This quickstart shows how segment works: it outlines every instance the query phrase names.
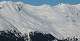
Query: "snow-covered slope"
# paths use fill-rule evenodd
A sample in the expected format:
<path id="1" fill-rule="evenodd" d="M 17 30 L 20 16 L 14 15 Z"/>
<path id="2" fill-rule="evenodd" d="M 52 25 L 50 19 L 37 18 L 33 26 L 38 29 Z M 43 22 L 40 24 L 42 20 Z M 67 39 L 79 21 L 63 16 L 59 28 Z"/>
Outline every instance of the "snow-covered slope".
<path id="1" fill-rule="evenodd" d="M 34 6 L 27 4 L 26 4 L 19 2 L 0 2 L 0 31 L 4 30 L 8 30 L 9 29 L 10 30 L 11 29 L 19 31 L 23 33 L 27 33 L 27 34 L 32 31 L 38 31 L 46 33 L 50 33 L 51 34 L 57 38 L 61 39 L 69 37 L 74 37 L 74 36 L 78 38 L 80 38 L 80 4 L 73 5 L 65 4 L 59 4 L 55 6 L 46 5 L 46 4 L 39 6 Z"/>

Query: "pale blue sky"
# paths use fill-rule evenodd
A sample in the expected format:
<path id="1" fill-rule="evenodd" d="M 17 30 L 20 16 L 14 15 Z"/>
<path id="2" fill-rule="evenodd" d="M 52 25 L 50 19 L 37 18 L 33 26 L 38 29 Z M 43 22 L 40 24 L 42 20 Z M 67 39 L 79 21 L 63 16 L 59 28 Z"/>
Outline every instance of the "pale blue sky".
<path id="1" fill-rule="evenodd" d="M 35 5 L 46 4 L 55 5 L 60 3 L 60 1 L 61 0 L 23 0 L 23 2 L 24 2 Z M 76 4 L 80 3 L 80 0 L 62 0 L 61 2 L 63 3 L 72 4 Z"/>
<path id="2" fill-rule="evenodd" d="M 34 5 L 39 5 L 44 4 L 55 5 L 60 3 L 60 1 L 61 0 L 16 0 L 17 1 L 22 1 L 22 2 Z M 72 4 L 76 4 L 80 3 L 80 0 L 62 0 L 61 2 L 63 3 Z M 12 0 L 12 1 L 16 1 L 14 0 Z M 5 0 L 2 0 L 3 1 Z M 1 0 L 0 0 L 0 1 L 1 1 Z"/>

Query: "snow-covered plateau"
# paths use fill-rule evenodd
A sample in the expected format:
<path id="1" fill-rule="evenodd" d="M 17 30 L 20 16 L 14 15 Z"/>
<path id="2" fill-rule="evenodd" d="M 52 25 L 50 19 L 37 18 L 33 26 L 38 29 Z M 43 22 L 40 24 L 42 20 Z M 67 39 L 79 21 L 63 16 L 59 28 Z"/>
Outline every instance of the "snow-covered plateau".
<path id="1" fill-rule="evenodd" d="M 7 2 L 3 1 L 5 2 L 0 2 L 0 31 L 9 30 L 15 30 L 21 32 L 22 34 L 26 33 L 27 34 L 32 31 L 39 31 L 45 33 L 49 33 L 55 37 L 59 39 L 66 39 L 67 37 L 71 37 L 70 38 L 75 36 L 76 38 L 80 39 L 80 4 L 73 5 L 67 4 L 60 4 L 53 6 L 52 6 L 45 4 L 39 6 L 35 6 L 28 4 L 27 4 L 20 2 Z"/>

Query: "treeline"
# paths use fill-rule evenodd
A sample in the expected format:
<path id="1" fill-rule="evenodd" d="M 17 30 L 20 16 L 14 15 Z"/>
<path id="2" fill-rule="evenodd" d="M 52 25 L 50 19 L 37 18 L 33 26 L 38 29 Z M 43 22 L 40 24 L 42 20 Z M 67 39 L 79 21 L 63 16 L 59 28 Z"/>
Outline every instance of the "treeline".
<path id="1" fill-rule="evenodd" d="M 6 30 L 8 31 L 0 31 L 0 41 L 25 41 L 27 37 L 25 34 L 25 36 L 21 36 L 23 35 L 19 32 L 9 30 L 11 31 Z"/>
<path id="2" fill-rule="evenodd" d="M 31 32 L 29 33 L 29 37 L 28 39 L 28 35 L 25 34 L 23 35 L 19 32 L 14 31 L 10 30 L 6 30 L 8 31 L 0 31 L 0 41 L 78 41 L 78 39 L 74 37 L 70 39 L 70 38 L 65 39 L 61 40 L 56 38 L 50 34 L 45 34 L 40 32 L 34 31 L 36 32 Z"/>

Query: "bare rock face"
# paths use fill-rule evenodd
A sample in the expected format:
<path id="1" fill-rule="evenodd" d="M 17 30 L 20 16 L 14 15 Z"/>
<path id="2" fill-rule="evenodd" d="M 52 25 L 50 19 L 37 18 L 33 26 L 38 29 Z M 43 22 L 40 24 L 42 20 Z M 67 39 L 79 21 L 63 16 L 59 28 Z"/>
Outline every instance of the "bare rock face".
<path id="1" fill-rule="evenodd" d="M 79 7 L 80 9 L 80 4 L 73 5 L 65 4 L 60 4 L 55 6 L 45 5 L 47 4 L 39 6 L 34 6 L 27 4 L 26 4 L 19 2 L 0 2 L 0 31 L 7 30 L 15 30 L 24 34 L 24 33 L 29 34 L 29 32 L 34 31 L 38 31 L 46 33 L 50 33 L 51 34 L 55 37 L 59 39 L 66 39 L 68 37 L 72 38 L 72 37 L 76 36 L 75 37 L 79 39 L 80 37 L 80 17 L 79 19 L 80 15 L 80 11 Z"/>

